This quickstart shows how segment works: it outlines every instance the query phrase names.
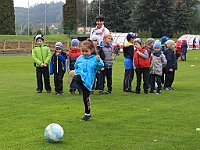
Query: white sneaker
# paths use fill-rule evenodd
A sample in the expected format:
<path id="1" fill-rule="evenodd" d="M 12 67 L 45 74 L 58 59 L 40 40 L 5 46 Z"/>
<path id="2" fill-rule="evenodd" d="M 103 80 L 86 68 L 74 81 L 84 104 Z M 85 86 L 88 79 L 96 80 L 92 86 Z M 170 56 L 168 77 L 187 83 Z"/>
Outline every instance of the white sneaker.
<path id="1" fill-rule="evenodd" d="M 68 74 L 67 84 L 70 84 L 71 83 L 73 78 L 74 78 L 75 74 L 74 70 L 71 70 Z"/>

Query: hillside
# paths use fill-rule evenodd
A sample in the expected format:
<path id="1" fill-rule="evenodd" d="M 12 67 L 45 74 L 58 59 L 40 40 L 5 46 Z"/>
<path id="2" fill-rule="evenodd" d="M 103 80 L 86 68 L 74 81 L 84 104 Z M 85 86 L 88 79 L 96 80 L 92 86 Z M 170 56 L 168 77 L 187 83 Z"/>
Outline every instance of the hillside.
<path id="1" fill-rule="evenodd" d="M 61 23 L 63 19 L 62 16 L 62 8 L 64 4 L 63 2 L 52 2 L 48 4 L 46 4 L 46 22 L 49 26 L 50 25 L 53 23 Z M 45 22 L 45 4 L 39 4 L 37 5 L 31 6 L 29 9 L 29 23 L 30 21 L 33 25 L 35 24 L 39 24 L 43 25 Z M 28 8 L 20 7 L 15 7 L 15 17 L 16 31 L 18 30 L 22 30 L 25 25 L 27 25 L 28 19 Z"/>

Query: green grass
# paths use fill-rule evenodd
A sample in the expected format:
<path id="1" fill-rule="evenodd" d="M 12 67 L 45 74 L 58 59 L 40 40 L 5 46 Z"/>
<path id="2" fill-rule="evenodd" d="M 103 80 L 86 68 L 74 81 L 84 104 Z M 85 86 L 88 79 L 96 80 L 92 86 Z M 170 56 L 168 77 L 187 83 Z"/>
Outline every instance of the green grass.
<path id="1" fill-rule="evenodd" d="M 178 90 L 174 91 L 162 91 L 161 95 L 152 94 L 146 95 L 142 92 L 139 96 L 132 93 L 126 93 L 122 92 L 123 75 L 123 58 L 121 53 L 114 64 L 113 73 L 113 93 L 109 95 L 98 95 L 96 91 L 91 97 L 92 106 L 91 111 L 92 117 L 90 121 L 86 122 L 79 121 L 84 114 L 84 109 L 81 95 L 73 95 L 69 94 L 69 86 L 66 82 L 67 74 L 64 78 L 64 89 L 65 95 L 59 97 L 53 93 L 48 93 L 44 92 L 37 95 L 35 91 L 36 87 L 35 68 L 33 66 L 32 58 L 27 55 L 0 55 L 0 73 L 1 77 L 0 84 L 0 127 L 1 131 L 0 138 L 0 149 L 11 150 L 91 150 L 182 150 L 196 150 L 200 149 L 200 132 L 196 131 L 196 128 L 200 127 L 200 115 L 199 111 L 200 105 L 200 83 L 200 60 L 195 58 L 200 55 L 199 50 L 189 51 L 187 55 L 187 61 L 178 61 L 178 71 L 176 72 L 175 79 L 173 86 Z M 57 123 L 62 126 L 65 132 L 63 139 L 60 143 L 49 143 L 44 137 L 44 128 L 51 123 Z M 134 90 L 136 81 L 135 78 L 132 84 Z M 53 89 L 53 76 L 51 76 L 51 84 Z"/>
<path id="2" fill-rule="evenodd" d="M 0 41 L 24 41 L 22 42 L 27 41 L 33 41 L 34 35 L 33 36 L 21 35 L 0 35 Z M 61 42 L 71 41 L 71 37 L 70 39 L 69 35 L 65 34 L 54 34 L 52 35 L 46 35 L 45 37 L 45 41 L 48 42 L 52 42 L 63 41 Z"/>

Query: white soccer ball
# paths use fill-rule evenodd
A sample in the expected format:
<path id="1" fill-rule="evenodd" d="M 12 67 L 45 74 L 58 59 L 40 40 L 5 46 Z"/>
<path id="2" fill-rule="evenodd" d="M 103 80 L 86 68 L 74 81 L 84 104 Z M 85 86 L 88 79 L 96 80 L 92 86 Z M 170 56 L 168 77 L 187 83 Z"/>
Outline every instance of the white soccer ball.
<path id="1" fill-rule="evenodd" d="M 50 142 L 58 142 L 62 140 L 64 134 L 64 130 L 63 129 L 59 124 L 53 123 L 51 124 L 50 124 L 45 128 L 44 135 L 46 139 Z"/>

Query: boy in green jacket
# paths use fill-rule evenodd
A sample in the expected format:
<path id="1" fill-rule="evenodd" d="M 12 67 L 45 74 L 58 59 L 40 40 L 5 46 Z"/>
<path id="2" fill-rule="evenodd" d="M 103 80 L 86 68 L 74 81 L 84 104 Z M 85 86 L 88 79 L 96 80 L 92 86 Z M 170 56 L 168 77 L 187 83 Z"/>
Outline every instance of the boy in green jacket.
<path id="1" fill-rule="evenodd" d="M 32 58 L 33 58 L 36 69 L 37 85 L 37 93 L 41 93 L 43 90 L 43 84 L 42 75 L 44 78 L 45 88 L 47 92 L 47 93 L 51 93 L 50 79 L 49 70 L 49 65 L 51 57 L 51 53 L 50 49 L 47 45 L 43 43 L 44 41 L 44 36 L 41 34 L 39 34 L 34 37 L 36 44 L 34 45 L 34 49 L 32 51 Z"/>

